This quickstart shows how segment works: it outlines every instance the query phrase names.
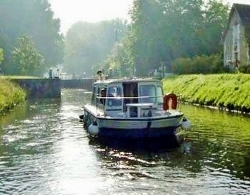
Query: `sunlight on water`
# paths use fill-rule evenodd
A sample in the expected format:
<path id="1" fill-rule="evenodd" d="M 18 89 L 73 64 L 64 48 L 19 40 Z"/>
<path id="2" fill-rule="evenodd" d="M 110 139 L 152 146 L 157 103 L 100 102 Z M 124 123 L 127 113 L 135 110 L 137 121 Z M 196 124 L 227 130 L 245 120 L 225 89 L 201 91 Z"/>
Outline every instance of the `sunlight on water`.
<path id="1" fill-rule="evenodd" d="M 105 195 L 150 194 L 168 194 L 172 195 L 185 194 L 189 195 L 198 194 L 205 195 L 250 194 L 250 118 L 236 114 L 232 114 L 194 106 L 183 105 L 182 110 L 193 124 L 190 131 L 181 132 L 180 136 L 181 144 L 172 148 L 173 139 L 165 140 L 163 144 L 166 148 L 157 149 L 158 143 L 147 143 L 143 142 L 133 143 L 133 149 L 130 143 L 123 143 L 118 140 L 113 140 L 109 143 L 90 139 L 79 120 L 83 104 L 90 100 L 91 94 L 83 90 L 63 90 L 61 100 L 35 100 L 22 105 L 9 114 L 0 118 L 0 194 L 9 194 L 70 195 L 92 195 L 96 194 Z"/>

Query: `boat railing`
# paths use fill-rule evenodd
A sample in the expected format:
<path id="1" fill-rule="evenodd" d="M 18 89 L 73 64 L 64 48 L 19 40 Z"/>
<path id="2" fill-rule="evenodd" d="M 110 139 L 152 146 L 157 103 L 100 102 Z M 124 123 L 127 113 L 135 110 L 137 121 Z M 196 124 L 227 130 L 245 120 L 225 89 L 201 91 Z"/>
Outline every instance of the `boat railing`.
<path id="1" fill-rule="evenodd" d="M 163 101 L 157 101 L 156 98 L 163 98 L 163 96 L 146 96 L 130 97 L 131 96 L 126 97 L 122 96 L 123 97 L 118 96 L 110 97 L 103 97 L 97 96 L 96 98 L 100 100 L 96 102 L 106 102 L 108 100 L 125 100 L 129 101 L 124 103 L 126 104 L 131 103 L 152 103 L 156 105 L 162 105 L 163 103 Z M 148 100 L 151 99 L 154 101 L 142 101 L 144 100 Z"/>
<path id="2" fill-rule="evenodd" d="M 163 96 L 145 96 L 131 97 L 132 96 L 124 97 L 117 96 L 111 97 L 112 96 L 108 97 L 102 97 L 98 96 L 95 98 L 100 99 L 139 99 L 148 98 L 152 98 L 165 97 Z"/>
<path id="3" fill-rule="evenodd" d="M 115 99 L 119 100 L 124 99 L 128 99 L 132 100 L 137 99 L 144 99 L 155 98 L 159 99 L 157 98 L 162 98 L 162 100 L 165 96 L 166 95 L 161 96 L 163 95 L 159 96 L 140 96 L 136 97 L 126 96 L 127 97 L 121 96 L 110 96 L 102 97 L 98 95 L 97 94 L 96 99 L 102 100 L 100 99 L 104 100 L 109 99 Z M 177 97 L 178 103 L 181 96 L 179 95 L 177 95 Z"/>
<path id="4" fill-rule="evenodd" d="M 155 104 L 159 103 L 162 104 L 163 102 L 163 98 L 166 96 L 164 95 L 162 96 L 140 96 L 136 97 L 126 96 L 128 97 L 120 96 L 105 97 L 97 96 L 95 97 L 98 99 L 100 100 L 98 101 L 103 100 L 113 99 L 118 100 L 125 100 L 123 99 L 129 100 L 140 100 L 154 98 L 155 100 L 155 101 L 149 102 L 139 102 L 141 103 L 157 103 Z M 181 96 L 179 94 L 177 97 L 178 105 L 179 103 L 179 101 Z M 156 101 L 157 98 L 158 99 L 158 98 L 162 98 L 162 101 Z M 138 102 L 140 101 L 136 101 Z"/>
<path id="5" fill-rule="evenodd" d="M 164 109 L 164 97 L 166 96 L 150 96 L 128 97 L 104 97 L 96 96 L 95 106 L 98 111 L 102 116 L 101 112 L 105 116 L 122 117 L 129 118 L 133 118 L 156 117 L 168 115 L 172 113 L 175 114 L 175 111 L 180 110 L 180 107 L 178 103 L 178 108 L 172 109 L 170 104 L 168 109 Z M 153 102 L 144 102 L 138 99 L 147 99 L 149 98 L 155 98 Z M 119 100 L 120 103 L 118 105 L 114 100 Z M 162 101 L 157 101 L 157 99 L 162 99 Z M 108 100 L 112 100 L 111 104 Z M 171 104 L 171 101 L 167 103 Z"/>

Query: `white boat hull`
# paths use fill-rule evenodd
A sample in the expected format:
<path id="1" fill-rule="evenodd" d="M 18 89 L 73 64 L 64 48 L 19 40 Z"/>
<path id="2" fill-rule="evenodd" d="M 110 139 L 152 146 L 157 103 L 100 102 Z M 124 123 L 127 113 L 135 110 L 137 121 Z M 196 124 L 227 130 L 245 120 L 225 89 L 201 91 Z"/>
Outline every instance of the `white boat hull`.
<path id="1" fill-rule="evenodd" d="M 155 138 L 164 136 L 175 135 L 177 130 L 181 125 L 183 117 L 183 114 L 179 112 L 175 112 L 167 114 L 162 116 L 150 117 L 128 117 L 130 118 L 122 117 L 107 117 L 98 112 L 94 111 L 93 109 L 89 109 L 89 107 L 85 107 L 84 112 L 84 118 L 85 128 L 88 130 L 91 125 L 92 130 L 93 128 L 92 126 L 94 122 L 98 128 L 98 133 L 91 133 L 91 131 L 88 131 L 91 135 L 101 137 L 108 137 L 131 138 Z"/>
<path id="2" fill-rule="evenodd" d="M 94 83 L 93 86 L 91 102 L 88 104 L 84 105 L 84 114 L 81 118 L 84 123 L 84 126 L 90 135 L 98 137 L 129 138 L 162 138 L 171 135 L 176 135 L 177 128 L 181 127 L 184 118 L 183 113 L 178 110 L 178 97 L 175 93 L 163 94 L 163 86 L 161 81 L 149 78 L 123 78 L 121 79 L 99 80 Z M 188 127 L 188 122 L 182 126 L 184 127 Z"/>

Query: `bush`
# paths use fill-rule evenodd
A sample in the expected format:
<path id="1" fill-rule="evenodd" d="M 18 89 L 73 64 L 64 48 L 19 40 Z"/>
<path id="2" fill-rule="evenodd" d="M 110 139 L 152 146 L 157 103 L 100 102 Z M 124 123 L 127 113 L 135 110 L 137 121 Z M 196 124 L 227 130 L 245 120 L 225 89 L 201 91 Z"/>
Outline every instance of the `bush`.
<path id="1" fill-rule="evenodd" d="M 0 114 L 2 114 L 7 111 L 8 111 L 14 107 L 16 105 L 21 102 L 25 101 L 26 97 L 26 94 L 24 90 L 12 83 L 4 79 L 1 79 L 0 77 Z"/>
<path id="2" fill-rule="evenodd" d="M 249 75 L 250 71 L 250 65 L 243 65 L 238 68 L 240 69 L 238 69 L 240 73 L 248 73 Z"/>
<path id="3" fill-rule="evenodd" d="M 178 74 L 201 74 L 220 73 L 225 72 L 223 65 L 222 58 L 221 60 L 221 55 L 217 54 L 218 55 L 205 56 L 207 55 L 197 56 L 193 57 L 195 58 L 180 58 L 174 61 L 172 65 L 172 69 L 173 73 Z"/>
<path id="4" fill-rule="evenodd" d="M 172 68 L 173 73 L 178 74 L 182 74 L 186 73 L 187 74 L 191 73 L 191 68 L 192 60 L 189 58 L 180 58 L 176 60 L 175 60 L 173 65 Z"/>
<path id="5" fill-rule="evenodd" d="M 200 74 L 196 75 L 183 75 L 177 76 L 167 77 L 163 79 L 164 92 L 166 93 L 170 91 L 181 95 L 182 101 L 186 101 L 191 103 L 209 106 L 216 106 L 219 108 L 225 108 L 229 110 L 237 110 L 246 113 L 250 113 L 250 75 L 244 74 L 238 73 L 240 74 L 218 74 L 204 75 Z"/>

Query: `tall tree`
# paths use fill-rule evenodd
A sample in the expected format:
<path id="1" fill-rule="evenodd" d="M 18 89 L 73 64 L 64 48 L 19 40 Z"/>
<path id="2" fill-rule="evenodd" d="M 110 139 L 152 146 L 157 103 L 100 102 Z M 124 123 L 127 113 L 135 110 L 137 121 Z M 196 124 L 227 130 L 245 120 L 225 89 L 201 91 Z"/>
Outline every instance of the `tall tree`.
<path id="1" fill-rule="evenodd" d="M 44 56 L 45 62 L 43 67 L 44 71 L 50 67 L 58 64 L 62 62 L 63 58 L 63 37 L 60 31 L 60 22 L 58 19 L 54 19 L 53 14 L 50 5 L 47 0 L 0 0 L 0 42 L 1 46 L 5 51 L 5 60 L 3 64 L 3 69 L 4 67 L 6 73 L 13 73 L 13 68 L 11 62 L 11 53 L 14 47 L 16 40 L 24 34 L 28 35 L 34 41 L 34 45 L 37 49 L 39 53 Z"/>
<path id="2" fill-rule="evenodd" d="M 127 29 L 126 21 L 123 21 L 119 19 L 114 20 L 98 22 L 99 23 L 78 22 L 73 25 L 69 30 L 66 35 L 65 42 L 65 63 L 64 68 L 67 73 L 76 74 L 81 77 L 85 72 L 86 76 L 91 76 L 96 73 L 97 70 L 103 68 L 103 62 L 107 57 L 116 42 L 120 40 L 122 36 L 126 33 Z"/>
<path id="3" fill-rule="evenodd" d="M 18 39 L 17 47 L 15 47 L 12 53 L 13 61 L 14 61 L 13 65 L 16 65 L 16 69 L 18 74 L 23 75 L 28 75 L 37 76 L 42 74 L 42 72 L 41 71 L 44 64 L 44 60 L 43 56 L 39 54 L 35 47 L 33 42 L 32 41 L 29 37 L 24 35 Z"/>
<path id="4" fill-rule="evenodd" d="M 150 70 L 164 66 L 170 69 L 172 62 L 176 59 L 182 57 L 191 57 L 204 54 L 209 55 L 217 53 L 222 51 L 222 47 L 219 44 L 222 33 L 227 22 L 228 6 L 223 4 L 221 0 L 218 1 L 214 0 L 207 1 L 203 0 L 134 0 L 133 8 L 131 10 L 131 16 L 132 20 L 130 33 L 129 34 L 131 57 L 136 68 L 138 76 L 144 76 L 148 74 Z"/>
<path id="5" fill-rule="evenodd" d="M 132 43 L 131 48 L 134 58 L 134 62 L 137 75 L 143 76 L 147 75 L 150 68 L 157 66 L 157 61 L 159 57 L 160 35 L 158 29 L 163 13 L 162 8 L 159 6 L 157 1 L 147 0 L 135 0 L 133 5 L 133 9 L 131 11 L 132 21 L 132 25 L 131 29 L 132 31 L 130 39 Z"/>
<path id="6" fill-rule="evenodd" d="M 213 54 L 220 53 L 222 52 L 222 48 L 219 44 L 221 40 L 224 29 L 226 29 L 228 15 L 229 13 L 229 9 L 228 5 L 225 5 L 221 2 L 223 1 L 209 0 L 206 6 L 205 10 L 205 14 L 203 18 L 203 22 L 204 24 L 203 29 L 200 35 L 200 39 L 202 44 L 201 49 L 202 47 L 203 54 L 209 55 Z"/>
<path id="7" fill-rule="evenodd" d="M 0 50 L 0 63 L 1 65 L 4 59 L 4 51 L 1 47 Z"/>
<path id="8" fill-rule="evenodd" d="M 25 28 L 26 34 L 31 35 L 37 48 L 45 58 L 45 63 L 47 67 L 46 68 L 57 65 L 63 62 L 63 58 L 64 52 L 63 54 L 64 47 L 63 36 L 60 32 L 60 20 L 53 17 L 54 14 L 52 10 L 50 5 L 47 0 L 30 0 L 27 8 L 25 17 L 26 19 L 23 27 Z M 35 17 L 31 17 L 31 13 L 33 16 Z"/>

